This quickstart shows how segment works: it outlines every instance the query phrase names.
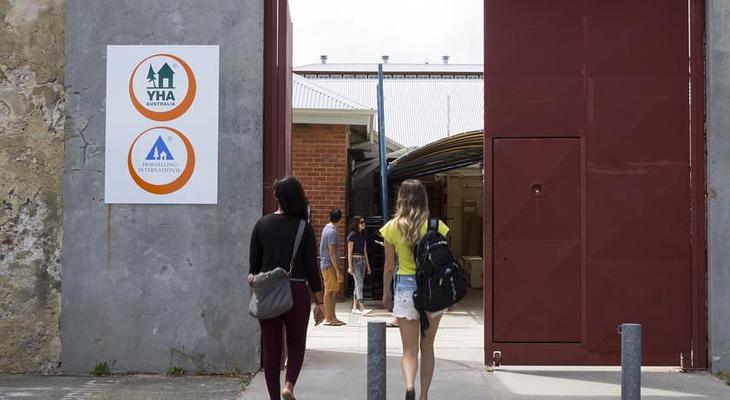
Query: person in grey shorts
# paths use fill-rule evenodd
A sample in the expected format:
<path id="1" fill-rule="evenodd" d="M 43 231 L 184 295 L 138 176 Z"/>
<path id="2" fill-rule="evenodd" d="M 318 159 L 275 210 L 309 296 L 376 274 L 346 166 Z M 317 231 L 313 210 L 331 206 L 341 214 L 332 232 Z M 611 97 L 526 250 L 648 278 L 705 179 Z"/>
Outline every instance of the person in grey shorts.
<path id="1" fill-rule="evenodd" d="M 344 269 L 341 269 L 338 260 L 338 239 L 337 226 L 341 220 L 342 214 L 339 209 L 333 208 L 329 214 L 330 222 L 323 228 L 320 243 L 320 264 L 321 272 L 324 284 L 324 297 L 325 325 L 332 326 L 338 326 L 347 324 L 336 317 L 336 295 L 344 281 Z"/>
<path id="2" fill-rule="evenodd" d="M 363 301 L 363 287 L 365 274 L 371 274 L 366 247 L 366 234 L 365 230 L 366 226 L 364 217 L 359 216 L 355 216 L 350 225 L 350 231 L 347 237 L 348 261 L 348 271 L 353 277 L 355 286 L 353 295 L 353 313 L 364 315 L 370 314 L 373 311 L 365 308 Z"/>

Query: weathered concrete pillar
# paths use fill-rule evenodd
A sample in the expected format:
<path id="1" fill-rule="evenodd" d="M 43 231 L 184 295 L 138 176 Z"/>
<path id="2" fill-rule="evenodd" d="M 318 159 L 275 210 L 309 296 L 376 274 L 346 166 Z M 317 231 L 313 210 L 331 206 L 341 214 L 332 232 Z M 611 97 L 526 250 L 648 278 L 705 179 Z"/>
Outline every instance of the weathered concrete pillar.
<path id="1" fill-rule="evenodd" d="M 707 2 L 706 64 L 707 94 L 707 175 L 708 228 L 707 247 L 708 265 L 709 361 L 713 373 L 730 372 L 730 289 L 730 228 L 730 168 L 730 115 L 727 111 L 730 107 L 730 0 L 714 0 Z"/>
<path id="2" fill-rule="evenodd" d="M 64 0 L 24 0 L 20 1 L 0 1 L 0 121 L 0 372 L 57 372 L 60 361 L 61 345 L 59 327 L 61 300 L 62 197 L 64 149 Z"/>
<path id="3" fill-rule="evenodd" d="M 262 210 L 263 86 L 263 0 L 218 0 L 214 2 L 173 0 L 135 0 L 115 1 L 68 0 L 66 18 L 66 135 L 62 331 L 63 342 L 62 359 L 65 373 L 86 373 L 98 362 L 108 362 L 113 371 L 163 372 L 173 366 L 192 372 L 254 371 L 259 367 L 259 324 L 247 315 L 248 286 L 244 284 L 248 268 L 248 246 L 251 230 Z M 218 203 L 214 205 L 108 205 L 104 203 L 105 102 L 107 77 L 106 68 L 106 45 L 220 45 L 218 161 Z"/>

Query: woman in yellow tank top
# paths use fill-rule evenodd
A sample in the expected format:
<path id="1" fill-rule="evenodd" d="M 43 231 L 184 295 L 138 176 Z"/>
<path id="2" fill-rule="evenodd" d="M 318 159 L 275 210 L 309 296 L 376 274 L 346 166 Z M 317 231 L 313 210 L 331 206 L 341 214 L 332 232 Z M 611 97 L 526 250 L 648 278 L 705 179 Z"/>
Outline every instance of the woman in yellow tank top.
<path id="1" fill-rule="evenodd" d="M 429 327 L 425 332 L 425 336 L 421 337 L 419 315 L 414 305 L 413 294 L 416 288 L 416 266 L 413 254 L 413 249 L 418 240 L 427 232 L 429 216 L 428 197 L 424 186 L 419 180 L 409 179 L 402 183 L 398 193 L 396 216 L 379 230 L 385 240 L 385 263 L 383 277 L 384 296 L 383 301 L 387 308 L 392 307 L 394 317 L 398 319 L 403 348 L 403 355 L 401 359 L 401 367 L 405 383 L 407 400 L 415 400 L 414 382 L 418 368 L 418 357 L 420 348 L 421 362 L 420 400 L 426 400 L 433 375 L 435 359 L 433 346 L 435 337 L 441 318 L 442 312 L 428 313 Z M 392 281 L 396 253 L 399 265 L 396 275 L 394 297 L 388 289 Z M 450 229 L 439 220 L 438 230 L 445 237 Z"/>

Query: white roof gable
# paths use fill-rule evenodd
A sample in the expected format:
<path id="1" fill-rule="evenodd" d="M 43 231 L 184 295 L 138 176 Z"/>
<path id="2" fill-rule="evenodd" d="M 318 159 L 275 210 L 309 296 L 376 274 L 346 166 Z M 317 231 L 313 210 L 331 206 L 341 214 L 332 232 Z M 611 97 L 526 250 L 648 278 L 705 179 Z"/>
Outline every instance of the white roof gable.
<path id="1" fill-rule="evenodd" d="M 343 96 L 318 85 L 311 81 L 296 74 L 293 74 L 292 89 L 292 108 L 297 109 L 350 110 L 366 110 L 371 108 L 358 103 Z"/>

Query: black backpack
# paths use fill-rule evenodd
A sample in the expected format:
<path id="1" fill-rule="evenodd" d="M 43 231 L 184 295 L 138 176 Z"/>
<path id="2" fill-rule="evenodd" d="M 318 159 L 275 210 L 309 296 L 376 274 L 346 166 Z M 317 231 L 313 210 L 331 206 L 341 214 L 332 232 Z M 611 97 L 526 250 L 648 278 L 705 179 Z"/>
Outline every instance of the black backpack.
<path id="1" fill-rule="evenodd" d="M 418 242 L 414 251 L 414 257 L 416 264 L 416 274 L 417 288 L 413 295 L 415 308 L 419 311 L 422 335 L 429 326 L 426 312 L 435 312 L 446 309 L 463 299 L 466 295 L 466 281 L 464 272 L 454 257 L 446 239 L 438 230 L 439 219 L 429 219 L 429 226 L 427 232 Z"/>

